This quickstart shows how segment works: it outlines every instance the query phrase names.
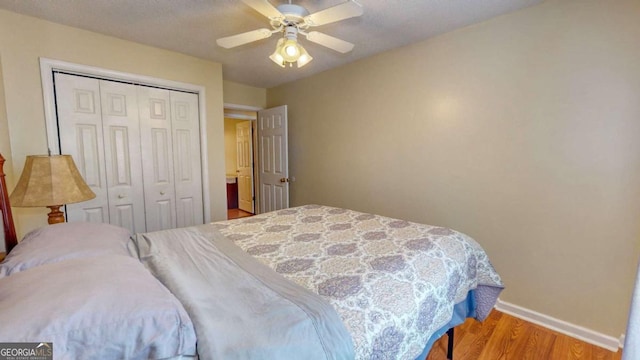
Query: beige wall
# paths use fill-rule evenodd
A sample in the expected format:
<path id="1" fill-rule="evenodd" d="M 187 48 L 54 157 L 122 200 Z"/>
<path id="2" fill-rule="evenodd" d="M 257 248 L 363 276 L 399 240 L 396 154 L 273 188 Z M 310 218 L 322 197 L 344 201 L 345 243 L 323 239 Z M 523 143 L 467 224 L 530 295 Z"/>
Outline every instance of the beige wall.
<path id="1" fill-rule="evenodd" d="M 226 219 L 226 200 L 224 178 L 224 143 L 222 77 L 221 65 L 181 54 L 114 38 L 0 10 L 0 55 L 2 62 L 2 72 L 14 173 L 20 174 L 27 154 L 43 154 L 47 151 L 41 82 L 38 57 L 44 57 L 114 70 L 204 86 L 206 93 L 206 111 L 207 123 L 209 179 L 211 192 L 211 212 L 213 219 Z M 33 228 L 46 224 L 46 211 L 42 209 L 24 209 L 14 208 L 19 235 Z M 0 114 L 0 137 L 6 124 Z"/>
<path id="2" fill-rule="evenodd" d="M 289 105 L 290 172 L 298 180 L 291 185 L 291 204 L 322 203 L 455 228 L 474 237 L 485 247 L 506 285 L 502 300 L 616 337 L 624 332 L 635 268 L 640 252 L 640 46 L 640 2 L 636 0 L 547 0 L 543 4 L 301 80 L 268 90 L 268 106 Z"/>
<path id="3" fill-rule="evenodd" d="M 242 84 L 225 80 L 223 81 L 224 97 L 224 104 L 242 105 L 261 108 L 266 108 L 266 100 L 267 96 L 266 89 L 249 86 Z"/>

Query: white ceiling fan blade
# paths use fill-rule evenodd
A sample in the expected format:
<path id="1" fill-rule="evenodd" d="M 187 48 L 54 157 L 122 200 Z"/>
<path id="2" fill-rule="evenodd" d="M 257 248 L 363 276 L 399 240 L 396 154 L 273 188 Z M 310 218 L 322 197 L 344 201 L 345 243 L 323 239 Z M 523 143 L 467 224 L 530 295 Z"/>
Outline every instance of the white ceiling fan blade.
<path id="1" fill-rule="evenodd" d="M 270 19 L 277 19 L 284 18 L 283 14 L 267 0 L 242 0 L 245 4 L 251 7 L 265 16 Z"/>
<path id="2" fill-rule="evenodd" d="M 348 42 L 328 35 L 317 31 L 313 31 L 306 34 L 307 39 L 312 42 L 316 43 L 342 53 L 346 53 L 352 50 L 354 46 L 354 44 Z"/>
<path id="3" fill-rule="evenodd" d="M 222 47 L 227 49 L 235 47 L 259 40 L 269 38 L 272 34 L 271 30 L 264 28 L 255 30 L 235 35 L 218 39 L 216 41 L 217 44 Z"/>
<path id="4" fill-rule="evenodd" d="M 363 14 L 363 10 L 362 6 L 353 0 L 350 0 L 346 2 L 309 15 L 304 18 L 305 22 L 310 26 L 318 26 L 354 17 L 360 16 Z"/>

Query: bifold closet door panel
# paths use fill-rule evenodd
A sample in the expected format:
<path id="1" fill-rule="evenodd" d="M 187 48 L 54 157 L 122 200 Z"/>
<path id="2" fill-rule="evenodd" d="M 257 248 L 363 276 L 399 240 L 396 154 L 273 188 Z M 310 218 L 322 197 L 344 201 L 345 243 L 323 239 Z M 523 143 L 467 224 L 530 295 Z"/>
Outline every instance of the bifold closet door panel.
<path id="1" fill-rule="evenodd" d="M 152 231 L 202 224 L 204 220 L 200 122 L 198 94 L 189 93 L 74 75 L 55 73 L 56 104 L 58 115 L 58 130 L 62 153 L 72 155 L 85 180 L 96 194 L 96 199 L 67 206 L 67 220 L 72 221 L 84 221 L 109 223 L 126 228 L 133 233 Z"/>
<path id="2" fill-rule="evenodd" d="M 100 87 L 106 170 L 108 190 L 108 203 L 110 223 L 128 229 L 133 233 L 146 232 L 142 168 L 142 158 L 140 144 L 140 122 L 139 117 L 136 86 L 117 82 L 101 80 Z"/>
<path id="3" fill-rule="evenodd" d="M 174 174 L 176 197 L 176 219 L 178 227 L 183 227 L 204 224 L 201 159 L 198 99 L 197 94 L 173 91 L 170 92 L 172 115 L 173 144 L 174 164 Z"/>
<path id="4" fill-rule="evenodd" d="M 171 122 L 171 105 L 170 94 L 168 90 L 139 86 L 137 88 L 140 123 L 141 147 L 143 156 L 142 162 L 147 231 L 153 231 L 176 228 L 173 148 Z"/>
<path id="5" fill-rule="evenodd" d="M 68 221 L 110 222 L 108 204 L 108 193 L 105 169 L 103 135 L 99 80 L 84 77 L 55 73 L 56 103 L 59 127 L 59 137 L 61 154 L 68 154 L 72 156 L 77 167 L 88 185 L 96 195 L 95 199 L 66 206 L 66 216 Z"/>

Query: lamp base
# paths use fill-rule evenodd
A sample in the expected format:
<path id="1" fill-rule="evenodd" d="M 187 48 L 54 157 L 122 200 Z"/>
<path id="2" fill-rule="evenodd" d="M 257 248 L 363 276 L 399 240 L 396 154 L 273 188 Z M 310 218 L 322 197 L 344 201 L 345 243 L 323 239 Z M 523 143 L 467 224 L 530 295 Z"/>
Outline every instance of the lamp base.
<path id="1" fill-rule="evenodd" d="M 48 214 L 48 224 L 52 225 L 53 224 L 61 223 L 65 222 L 65 219 L 64 214 L 60 209 L 61 205 L 53 205 L 51 206 L 46 206 L 51 210 Z"/>

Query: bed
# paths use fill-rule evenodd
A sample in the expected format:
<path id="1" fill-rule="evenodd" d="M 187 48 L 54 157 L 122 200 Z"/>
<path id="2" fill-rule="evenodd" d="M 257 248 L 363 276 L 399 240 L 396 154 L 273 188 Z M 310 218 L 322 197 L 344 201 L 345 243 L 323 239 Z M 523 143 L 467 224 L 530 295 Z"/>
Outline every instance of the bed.
<path id="1" fill-rule="evenodd" d="M 153 359 L 177 358 L 224 359 L 425 359 L 434 341 L 468 317 L 484 320 L 504 286 L 482 248 L 471 238 L 453 230 L 339 208 L 312 204 L 244 218 L 180 229 L 141 234 L 128 234 L 125 230 L 106 224 L 70 223 L 47 226 L 27 234 L 0 265 L 0 342 L 47 342 L 53 345 L 54 358 Z M 3 190 L 6 249 L 12 249 L 10 213 L 6 194 Z"/>

